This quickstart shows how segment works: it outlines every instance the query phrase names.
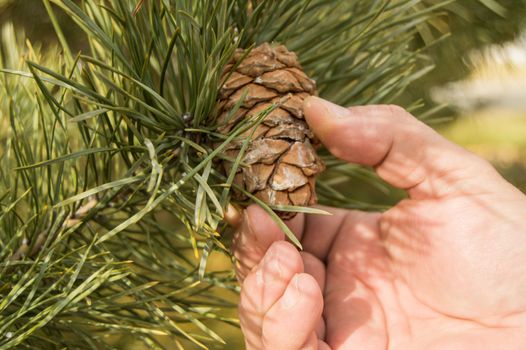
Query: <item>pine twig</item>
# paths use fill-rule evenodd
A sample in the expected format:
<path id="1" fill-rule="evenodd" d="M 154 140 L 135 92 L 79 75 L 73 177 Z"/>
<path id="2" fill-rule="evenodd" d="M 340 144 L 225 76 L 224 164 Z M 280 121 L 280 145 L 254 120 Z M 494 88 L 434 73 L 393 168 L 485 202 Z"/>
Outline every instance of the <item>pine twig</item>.
<path id="1" fill-rule="evenodd" d="M 35 256 L 40 250 L 46 241 L 49 230 L 45 230 L 38 235 L 34 244 L 31 250 L 30 249 L 28 238 L 24 238 L 21 245 L 14 254 L 10 257 L 9 261 L 17 261 L 21 259 L 26 255 L 31 258 Z M 82 206 L 74 213 L 69 216 L 64 222 L 62 226 L 63 229 L 67 229 L 73 227 L 84 219 L 92 208 L 93 208 L 98 204 L 98 200 L 95 198 L 90 198 L 88 202 Z"/>

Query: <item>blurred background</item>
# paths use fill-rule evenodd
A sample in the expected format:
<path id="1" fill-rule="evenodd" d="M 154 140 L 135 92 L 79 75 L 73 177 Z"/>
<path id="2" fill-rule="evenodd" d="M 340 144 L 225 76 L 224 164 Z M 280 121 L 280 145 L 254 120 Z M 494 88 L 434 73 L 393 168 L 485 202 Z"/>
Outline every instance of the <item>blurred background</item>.
<path id="1" fill-rule="evenodd" d="M 422 94 L 427 103 L 447 106 L 438 112 L 439 118 L 435 127 L 449 139 L 467 148 L 492 162 L 503 176 L 522 190 L 526 192 L 526 0 L 514 0 L 482 1 L 462 0 L 457 3 L 462 4 L 449 20 L 452 36 L 430 49 L 430 54 L 436 65 L 435 69 L 408 92 L 413 98 Z"/>
<path id="2" fill-rule="evenodd" d="M 435 118 L 431 119 L 433 126 L 449 139 L 467 148 L 492 162 L 504 177 L 526 193 L 526 0 L 461 0 L 459 6 L 454 4 L 447 8 L 451 15 L 447 17 L 447 23 L 453 34 L 433 45 L 427 52 L 436 67 L 432 72 L 414 84 L 401 98 L 400 104 L 409 105 L 410 101 L 421 99 L 434 111 Z M 41 0 L 0 0 L 0 41 L 7 40 L 6 35 L 12 35 L 6 28 L 12 25 L 17 32 L 23 32 L 32 45 L 43 50 L 58 43 L 52 25 Z M 403 194 L 394 190 L 381 190 L 365 185 L 357 180 L 350 180 L 358 196 L 371 202 L 391 204 L 397 201 Z M 68 18 L 57 11 L 57 20 L 63 25 L 72 29 L 65 31 L 74 49 L 81 50 L 85 47 L 84 36 Z M 222 332 L 232 348 L 240 348 L 242 343 L 238 332 L 234 328 Z M 212 260 L 217 270 L 226 269 L 231 265 L 229 260 L 219 256 Z M 426 44 L 426 34 L 422 33 L 421 42 L 414 45 Z"/>

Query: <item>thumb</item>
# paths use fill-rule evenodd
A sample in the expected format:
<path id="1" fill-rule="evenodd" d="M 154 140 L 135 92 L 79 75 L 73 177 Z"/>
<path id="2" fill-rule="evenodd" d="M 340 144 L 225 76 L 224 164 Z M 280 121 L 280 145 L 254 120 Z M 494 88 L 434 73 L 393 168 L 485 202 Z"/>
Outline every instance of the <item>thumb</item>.
<path id="1" fill-rule="evenodd" d="M 408 190 L 411 197 L 439 197 L 460 191 L 477 191 L 485 184 L 483 179 L 500 177 L 491 165 L 477 156 L 450 142 L 400 107 L 387 105 L 363 106 L 345 108 L 316 97 L 310 97 L 305 100 L 304 110 L 305 118 L 316 135 L 335 156 L 347 161 L 375 167 L 379 176 L 387 182 L 396 187 Z M 471 179 L 477 179 L 476 184 L 472 183 Z"/>

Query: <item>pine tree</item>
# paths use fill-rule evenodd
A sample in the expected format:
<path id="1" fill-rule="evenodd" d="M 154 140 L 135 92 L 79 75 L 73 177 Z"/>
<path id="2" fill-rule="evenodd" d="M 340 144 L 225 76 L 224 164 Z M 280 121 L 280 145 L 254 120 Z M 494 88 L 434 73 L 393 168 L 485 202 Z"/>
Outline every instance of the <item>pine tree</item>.
<path id="1" fill-rule="evenodd" d="M 124 348 L 123 341 L 141 343 L 148 348 L 227 348 L 217 331 L 219 325 L 238 325 L 233 311 L 238 287 L 230 267 L 224 270 L 206 266 L 211 254 L 229 255 L 229 231 L 222 217 L 230 205 L 260 204 L 299 246 L 279 216 L 286 212 L 324 213 L 316 209 L 269 201 L 237 181 L 235 175 L 247 169 L 246 156 L 259 129 L 282 102 L 274 96 L 258 112 L 230 123 L 251 96 L 241 88 L 231 104 L 222 103 L 221 89 L 227 72 L 262 44 L 282 45 L 297 56 L 305 75 L 315 80 L 318 94 L 343 105 L 396 102 L 406 87 L 431 69 L 432 63 L 424 54 L 424 48 L 447 31 L 442 10 L 451 1 L 413 0 L 380 1 L 282 0 L 155 0 L 135 1 L 113 0 L 43 0 L 61 45 L 38 49 L 23 41 L 11 26 L 3 26 L 0 87 L 1 104 L 0 189 L 0 348 L 77 349 Z M 320 148 L 318 153 L 328 169 L 318 181 L 317 195 L 321 203 L 347 208 L 378 209 L 378 205 L 362 202 L 346 184 L 351 176 L 383 189 L 370 170 L 342 163 Z M 54 12 L 65 12 L 85 32 L 85 47 L 79 54 L 71 49 Z M 418 100 L 408 109 L 421 106 Z"/>

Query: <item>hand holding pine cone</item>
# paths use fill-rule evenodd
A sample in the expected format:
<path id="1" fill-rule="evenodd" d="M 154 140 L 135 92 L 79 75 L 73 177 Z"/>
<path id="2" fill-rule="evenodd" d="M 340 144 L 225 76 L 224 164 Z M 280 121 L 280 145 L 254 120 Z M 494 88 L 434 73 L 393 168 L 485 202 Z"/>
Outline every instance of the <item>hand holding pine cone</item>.
<path id="1" fill-rule="evenodd" d="M 239 63 L 245 51 L 240 49 L 236 53 L 233 62 L 226 67 L 220 93 L 220 105 L 221 111 L 219 122 L 222 126 L 221 131 L 226 134 L 243 119 L 257 116 L 274 104 L 280 106 L 271 111 L 256 129 L 245 132 L 226 152 L 229 157 L 236 158 L 240 150 L 243 140 L 252 135 L 251 142 L 242 160 L 246 167 L 241 167 L 235 177 L 236 184 L 270 205 L 285 205 L 306 206 L 316 204 L 315 176 L 324 170 L 324 165 L 317 155 L 314 146 L 316 141 L 312 132 L 304 120 L 302 107 L 304 98 L 316 94 L 315 82 L 307 77 L 300 65 L 295 54 L 289 51 L 283 45 L 273 47 L 266 42 L 253 50 Z M 229 111 L 246 95 L 237 113 L 228 120 Z M 280 217 L 288 220 L 296 214 L 291 212 L 279 212 Z M 223 165 L 226 172 L 230 172 L 233 163 L 224 160 Z"/>

